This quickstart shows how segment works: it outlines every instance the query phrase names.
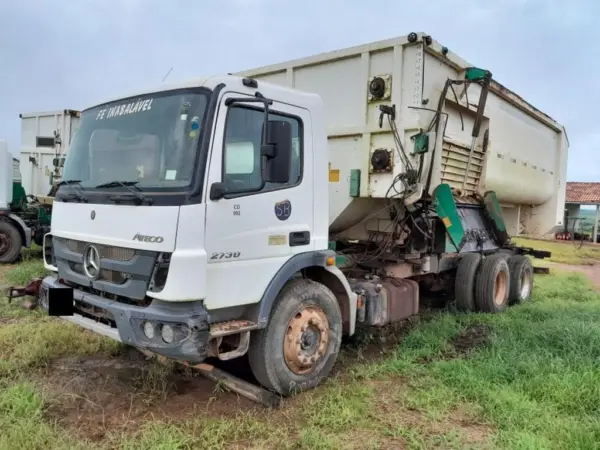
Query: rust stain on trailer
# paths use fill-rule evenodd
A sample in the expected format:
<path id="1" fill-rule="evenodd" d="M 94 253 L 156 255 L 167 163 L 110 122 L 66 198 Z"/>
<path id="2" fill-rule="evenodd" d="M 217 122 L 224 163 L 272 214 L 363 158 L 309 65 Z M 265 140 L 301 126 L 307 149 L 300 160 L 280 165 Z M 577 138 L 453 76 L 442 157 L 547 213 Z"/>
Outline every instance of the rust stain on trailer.
<path id="1" fill-rule="evenodd" d="M 539 116 L 549 122 L 551 122 L 551 125 L 559 131 L 561 131 L 560 126 L 552 117 L 547 114 L 543 112 L 527 101 L 522 97 L 495 80 L 492 80 L 490 86 L 490 90 L 498 94 L 508 100 L 512 103 L 516 105 L 520 105 L 524 109 L 530 109 L 532 113 Z"/>

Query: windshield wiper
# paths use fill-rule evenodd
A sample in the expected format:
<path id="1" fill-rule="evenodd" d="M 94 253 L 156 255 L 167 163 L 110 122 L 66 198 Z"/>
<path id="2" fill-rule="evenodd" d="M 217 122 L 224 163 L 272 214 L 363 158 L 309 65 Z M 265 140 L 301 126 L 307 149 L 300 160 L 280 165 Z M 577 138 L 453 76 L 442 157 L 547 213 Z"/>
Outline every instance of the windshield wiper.
<path id="1" fill-rule="evenodd" d="M 82 193 L 81 186 L 81 180 L 61 180 L 57 185 L 57 194 L 58 190 L 61 186 L 68 186 L 72 189 L 72 193 L 64 195 L 64 200 L 67 201 L 70 199 L 74 199 L 78 202 L 88 202 L 87 197 Z"/>
<path id="2" fill-rule="evenodd" d="M 153 205 L 153 200 L 142 194 L 142 190 L 136 185 L 139 181 L 120 181 L 116 180 L 114 181 L 108 182 L 97 185 L 96 188 L 110 188 L 117 187 L 121 186 L 127 188 L 133 195 L 122 195 L 112 196 L 108 199 L 116 202 L 133 200 L 134 203 L 140 205 L 138 204 L 146 203 L 149 205 Z"/>

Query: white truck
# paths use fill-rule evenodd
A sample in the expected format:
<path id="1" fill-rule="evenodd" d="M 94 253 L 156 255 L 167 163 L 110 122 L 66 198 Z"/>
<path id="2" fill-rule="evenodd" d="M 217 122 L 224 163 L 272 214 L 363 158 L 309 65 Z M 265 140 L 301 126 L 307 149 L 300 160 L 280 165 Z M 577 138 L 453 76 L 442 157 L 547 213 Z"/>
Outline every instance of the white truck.
<path id="1" fill-rule="evenodd" d="M 27 193 L 39 197 L 47 196 L 55 182 L 60 181 L 61 168 L 72 138 L 78 126 L 80 112 L 73 109 L 64 109 L 49 111 L 23 113 L 19 114 L 21 122 L 20 170 L 22 177 L 22 184 Z"/>
<path id="2" fill-rule="evenodd" d="M 259 384 L 283 396 L 314 387 L 328 375 L 338 356 L 342 335 L 353 335 L 359 326 L 383 326 L 418 313 L 420 290 L 445 290 L 462 310 L 500 312 L 531 297 L 533 268 L 527 253 L 544 258 L 547 253 L 512 246 L 502 211 L 513 211 L 511 227 L 547 231 L 562 221 L 567 143 L 563 127 L 493 80 L 489 71 L 474 68 L 423 33 L 411 35 L 232 75 L 207 78 L 124 97 L 85 110 L 67 156 L 62 181 L 56 196 L 50 233 L 46 236 L 44 262 L 54 274 L 43 279 L 39 301 L 49 313 L 127 344 L 170 358 L 197 363 L 211 356 L 224 360 L 246 355 Z"/>

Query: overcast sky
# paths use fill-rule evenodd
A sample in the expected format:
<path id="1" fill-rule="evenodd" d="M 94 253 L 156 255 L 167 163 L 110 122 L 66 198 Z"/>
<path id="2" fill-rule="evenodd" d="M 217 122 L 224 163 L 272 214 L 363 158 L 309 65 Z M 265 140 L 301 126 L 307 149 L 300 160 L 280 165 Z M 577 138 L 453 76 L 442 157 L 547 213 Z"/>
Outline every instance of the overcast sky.
<path id="1" fill-rule="evenodd" d="M 412 31 L 424 31 L 474 65 L 490 69 L 496 79 L 566 126 L 570 142 L 568 180 L 600 181 L 600 130 L 596 105 L 600 104 L 599 74 L 600 70 L 600 0 L 432 0 L 420 3 L 415 1 L 289 0 L 0 0 L 0 137 L 8 140 L 11 151 L 17 155 L 20 142 L 18 113 L 70 108 L 82 109 L 115 96 L 159 83 L 173 65 L 168 82 L 208 75 L 236 71 L 368 42 L 407 34 Z"/>

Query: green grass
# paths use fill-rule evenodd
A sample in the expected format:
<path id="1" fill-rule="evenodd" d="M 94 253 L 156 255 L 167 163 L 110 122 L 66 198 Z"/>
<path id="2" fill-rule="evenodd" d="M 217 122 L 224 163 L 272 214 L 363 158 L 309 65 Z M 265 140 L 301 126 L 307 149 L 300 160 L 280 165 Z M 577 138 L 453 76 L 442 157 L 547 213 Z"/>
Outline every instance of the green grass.
<path id="1" fill-rule="evenodd" d="M 61 321 L 43 317 L 39 312 L 22 312 L 17 304 L 0 306 L 0 425 L 0 449 L 85 448 L 92 450 L 109 448 L 134 449 L 250 448 L 257 449 L 364 449 L 393 448 L 426 449 L 502 448 L 509 449 L 595 449 L 600 444 L 600 296 L 582 275 L 572 273 L 537 277 L 533 301 L 497 315 L 440 313 L 417 324 L 392 353 L 374 363 L 345 361 L 346 368 L 317 389 L 286 401 L 280 411 L 233 409 L 224 416 L 212 414 L 210 405 L 200 404 L 191 416 L 166 419 L 146 417 L 132 429 L 109 428 L 102 440 L 88 441 L 81 432 L 56 419 L 57 392 L 64 386 L 48 386 L 39 382 L 39 369 L 55 358 L 100 353 L 109 358 L 119 349 L 113 343 Z M 156 370 L 144 380 L 146 390 L 166 395 L 151 396 L 154 404 L 168 404 L 166 381 L 170 370 Z M 486 331 L 487 339 L 470 351 L 457 351 L 452 341 L 474 326 Z M 33 263 L 26 263 L 26 268 L 7 273 L 14 280 L 35 271 Z M 73 380 L 65 377 L 65 387 Z M 107 409 L 104 414 L 117 414 Z"/>
<path id="2" fill-rule="evenodd" d="M 571 274 L 539 279 L 534 301 L 500 315 L 468 315 L 444 316 L 423 326 L 411 333 L 398 350 L 397 356 L 385 362 L 380 372 L 405 376 L 414 381 L 415 392 L 410 396 L 417 406 L 440 411 L 450 411 L 462 402 L 474 406 L 481 418 L 498 429 L 493 442 L 502 448 L 597 448 L 600 438 L 600 355 L 600 299 L 581 275 Z M 441 357 L 449 348 L 449 341 L 461 331 L 475 324 L 485 324 L 491 331 L 489 344 L 468 358 L 445 359 Z M 433 360 L 428 364 L 421 364 L 424 356 Z"/>
<path id="3" fill-rule="evenodd" d="M 24 286 L 33 278 L 38 277 L 42 277 L 47 274 L 42 261 L 38 259 L 29 259 L 24 261 L 17 265 L 8 272 L 5 277 L 7 283 L 16 286 Z"/>

